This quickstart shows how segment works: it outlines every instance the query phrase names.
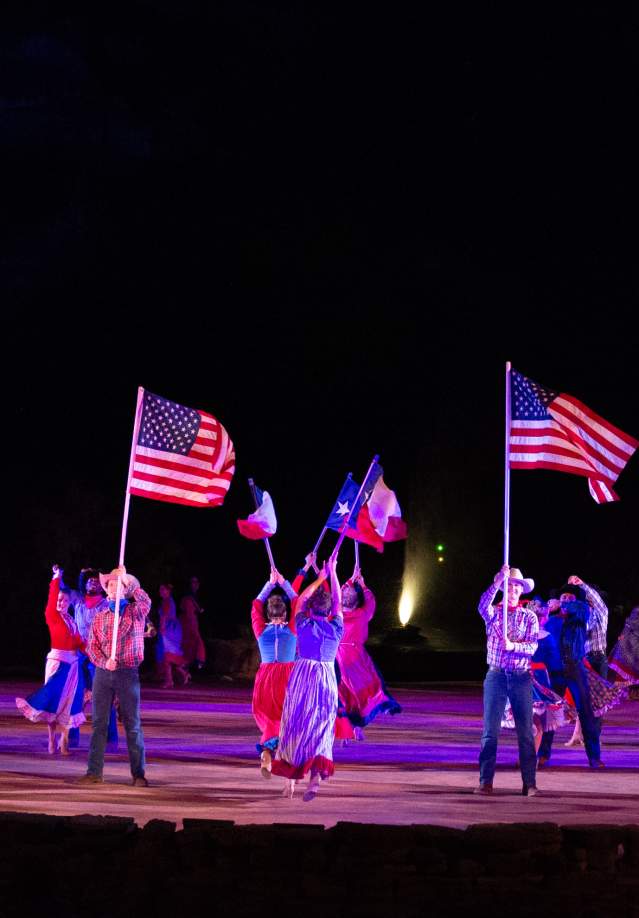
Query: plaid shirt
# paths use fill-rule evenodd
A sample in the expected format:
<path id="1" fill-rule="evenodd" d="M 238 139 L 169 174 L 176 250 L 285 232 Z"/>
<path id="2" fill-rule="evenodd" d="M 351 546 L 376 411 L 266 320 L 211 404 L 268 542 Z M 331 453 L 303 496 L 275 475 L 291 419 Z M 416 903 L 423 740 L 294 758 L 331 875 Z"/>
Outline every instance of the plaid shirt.
<path id="1" fill-rule="evenodd" d="M 486 624 L 487 640 L 487 664 L 508 671 L 528 671 L 531 667 L 531 658 L 537 649 L 539 628 L 538 619 L 534 612 L 526 610 L 523 606 L 511 607 L 508 612 L 507 631 L 509 640 L 516 644 L 516 650 L 507 651 L 504 644 L 503 629 L 502 606 L 494 606 L 493 601 L 500 588 L 493 584 L 482 594 L 478 608 L 479 612 Z"/>
<path id="2" fill-rule="evenodd" d="M 599 593 L 592 587 L 584 583 L 582 585 L 590 610 L 585 648 L 585 653 L 596 652 L 606 653 L 606 642 L 608 618 L 608 608 Z"/>
<path id="3" fill-rule="evenodd" d="M 121 612 L 118 629 L 116 652 L 116 668 L 131 668 L 139 666 L 144 656 L 144 634 L 147 616 L 151 607 L 151 599 L 142 589 L 136 589 L 128 603 Z M 110 659 L 113 634 L 114 613 L 109 609 L 97 613 L 93 619 L 86 649 L 86 654 L 95 666 L 105 669 L 107 660 Z"/>

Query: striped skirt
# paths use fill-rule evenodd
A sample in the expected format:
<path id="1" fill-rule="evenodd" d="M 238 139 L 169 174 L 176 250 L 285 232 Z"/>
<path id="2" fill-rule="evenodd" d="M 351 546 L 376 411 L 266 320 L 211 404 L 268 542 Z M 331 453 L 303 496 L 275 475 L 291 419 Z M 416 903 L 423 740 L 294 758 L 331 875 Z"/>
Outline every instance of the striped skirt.
<path id="1" fill-rule="evenodd" d="M 45 672 L 45 684 L 26 698 L 16 697 L 15 702 L 17 707 L 26 718 L 33 722 L 57 723 L 65 727 L 79 727 L 86 719 L 83 710 L 85 684 L 82 669 L 78 663 L 79 654 L 75 651 L 51 650 L 47 657 Z"/>
<path id="2" fill-rule="evenodd" d="M 319 774 L 324 780 L 334 773 L 334 766 L 332 757 L 335 723 L 338 704 L 337 681 L 333 662 L 324 662 L 308 659 L 298 659 L 295 663 L 289 680 L 281 719 L 280 738 L 276 759 L 272 762 L 272 773 L 297 780 L 310 771 L 312 775 Z"/>

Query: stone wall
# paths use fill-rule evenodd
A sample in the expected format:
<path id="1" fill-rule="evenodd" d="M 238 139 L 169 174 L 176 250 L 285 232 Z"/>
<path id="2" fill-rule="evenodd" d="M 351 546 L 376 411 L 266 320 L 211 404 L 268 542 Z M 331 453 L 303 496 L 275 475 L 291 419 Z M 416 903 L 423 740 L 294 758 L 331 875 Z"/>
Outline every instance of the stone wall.
<path id="1" fill-rule="evenodd" d="M 464 830 L 425 825 L 395 826 L 340 823 L 329 830 L 320 825 L 237 825 L 232 822 L 186 819 L 178 832 L 174 823 L 152 820 L 141 829 L 129 818 L 0 813 L 0 916 L 86 916 L 92 918 L 138 915 L 205 916 L 342 916 L 432 916 L 493 915 L 639 918 L 639 826 L 559 826 L 550 823 L 473 825 Z"/>

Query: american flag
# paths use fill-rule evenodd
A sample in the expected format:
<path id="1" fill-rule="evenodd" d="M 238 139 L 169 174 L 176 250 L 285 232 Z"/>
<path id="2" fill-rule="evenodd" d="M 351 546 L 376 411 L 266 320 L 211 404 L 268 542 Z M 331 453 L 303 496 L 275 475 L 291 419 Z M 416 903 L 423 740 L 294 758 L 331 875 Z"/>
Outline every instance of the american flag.
<path id="1" fill-rule="evenodd" d="M 612 486 L 639 444 L 637 440 L 612 425 L 571 395 L 556 392 L 540 385 L 511 369 L 511 390 L 510 467 L 522 469 L 541 468 L 558 470 L 587 477 L 591 495 L 598 504 L 619 500 Z"/>
<path id="2" fill-rule="evenodd" d="M 233 444 L 223 426 L 210 414 L 183 406 L 142 389 L 138 432 L 134 445 L 134 455 L 129 487 L 131 494 L 168 502 L 200 507 L 216 507 L 222 504 L 230 486 L 235 469 L 235 457 Z"/>

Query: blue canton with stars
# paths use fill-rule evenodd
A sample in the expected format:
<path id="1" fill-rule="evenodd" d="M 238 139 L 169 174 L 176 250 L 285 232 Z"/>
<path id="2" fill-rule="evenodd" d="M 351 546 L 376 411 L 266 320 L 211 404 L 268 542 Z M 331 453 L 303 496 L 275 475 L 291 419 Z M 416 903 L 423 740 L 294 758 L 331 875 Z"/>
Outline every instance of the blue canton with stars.
<path id="1" fill-rule="evenodd" d="M 551 417 L 546 407 L 556 398 L 559 393 L 543 387 L 512 369 L 511 374 L 511 404 L 512 418 L 518 420 L 545 420 Z"/>
<path id="2" fill-rule="evenodd" d="M 143 398 L 143 409 L 138 440 L 139 445 L 147 448 L 184 455 L 188 455 L 197 437 L 201 421 L 200 414 L 194 410 L 145 391 Z"/>

